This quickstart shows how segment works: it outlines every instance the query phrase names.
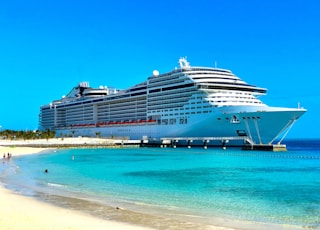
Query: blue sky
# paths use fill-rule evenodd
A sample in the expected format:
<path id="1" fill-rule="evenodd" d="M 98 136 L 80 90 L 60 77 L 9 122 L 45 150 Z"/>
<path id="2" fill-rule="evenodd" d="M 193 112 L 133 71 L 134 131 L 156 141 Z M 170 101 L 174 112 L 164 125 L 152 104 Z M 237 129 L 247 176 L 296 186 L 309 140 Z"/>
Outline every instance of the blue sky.
<path id="1" fill-rule="evenodd" d="M 156 69 L 161 73 L 174 69 L 178 64 L 178 58 L 185 55 L 193 66 L 214 66 L 215 61 L 220 68 L 230 69 L 246 82 L 270 89 L 268 95 L 261 98 L 269 106 L 297 107 L 298 102 L 309 111 L 294 125 L 288 137 L 320 137 L 318 120 L 320 112 L 320 95 L 319 91 L 320 81 L 320 2 L 316 0 L 267 1 L 247 0 L 239 1 L 233 0 L 189 0 L 179 1 L 165 0 L 159 1 L 135 0 L 99 1 L 95 0 L 81 1 L 68 1 L 12 0 L 0 2 L 0 77 L 1 81 L 0 122 L 2 129 L 30 130 L 37 129 L 38 121 L 39 107 L 68 93 L 70 89 L 81 81 L 88 81 L 93 88 L 102 85 L 113 86 L 119 88 L 126 88 L 143 81 Z"/>

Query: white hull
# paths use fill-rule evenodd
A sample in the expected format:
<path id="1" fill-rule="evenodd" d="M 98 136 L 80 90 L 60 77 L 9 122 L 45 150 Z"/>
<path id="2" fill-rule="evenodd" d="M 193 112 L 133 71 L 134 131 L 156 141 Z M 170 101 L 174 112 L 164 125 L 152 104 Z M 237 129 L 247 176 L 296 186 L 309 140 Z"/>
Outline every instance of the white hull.
<path id="1" fill-rule="evenodd" d="M 210 116 L 201 115 L 190 117 L 188 125 L 180 124 L 169 125 L 147 124 L 149 123 L 132 125 L 128 124 L 109 125 L 104 127 L 86 127 L 67 129 L 66 128 L 57 130 L 57 136 L 99 136 L 114 138 L 121 138 L 134 140 L 151 139 L 156 139 L 178 137 L 233 137 L 240 136 L 245 134 L 255 144 L 263 143 L 264 144 L 271 143 L 295 122 L 305 111 L 304 109 L 287 109 L 271 108 L 267 111 L 260 111 L 242 112 L 242 107 L 228 108 L 228 113 L 223 114 L 217 112 Z M 233 116 L 237 117 L 239 121 L 232 121 Z M 230 145 L 234 144 L 230 141 Z"/>

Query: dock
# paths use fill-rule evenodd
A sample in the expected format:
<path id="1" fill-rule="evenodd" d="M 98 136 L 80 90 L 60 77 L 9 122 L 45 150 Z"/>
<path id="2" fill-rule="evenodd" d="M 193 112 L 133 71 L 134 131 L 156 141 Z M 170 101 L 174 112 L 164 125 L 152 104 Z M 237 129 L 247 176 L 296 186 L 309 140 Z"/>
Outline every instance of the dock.
<path id="1" fill-rule="evenodd" d="M 245 144 L 247 145 L 243 145 L 242 149 L 245 150 L 250 150 L 265 151 L 282 152 L 287 151 L 286 145 L 284 144 L 257 144 L 253 145 Z"/>
<path id="2" fill-rule="evenodd" d="M 198 147 L 202 147 L 206 149 L 209 147 L 221 147 L 222 149 L 226 149 L 229 147 L 239 147 L 243 150 L 268 151 L 280 152 L 281 151 L 287 151 L 286 145 L 282 144 L 259 144 L 253 143 L 249 137 L 245 136 L 230 136 L 228 137 L 167 137 L 159 139 L 149 139 L 141 140 L 140 147 L 169 147 L 176 148 L 177 146 L 190 148 L 195 146 Z"/>
<path id="3" fill-rule="evenodd" d="M 179 147 L 185 147 L 189 148 L 196 147 L 202 147 L 205 149 L 215 147 L 225 149 L 233 147 L 241 148 L 244 150 L 267 151 L 272 151 L 277 152 L 282 151 L 286 151 L 286 145 L 280 144 L 259 144 L 253 143 L 249 137 L 245 136 L 236 136 L 230 137 L 166 137 L 159 139 L 144 138 L 140 140 L 119 139 L 121 138 L 113 139 L 81 137 L 75 138 L 56 138 L 48 139 L 26 140 L 0 140 L 0 146 L 11 146 L 30 147 L 53 148 L 101 148 L 124 147 L 161 147 L 163 148 L 170 147 L 174 148 Z"/>

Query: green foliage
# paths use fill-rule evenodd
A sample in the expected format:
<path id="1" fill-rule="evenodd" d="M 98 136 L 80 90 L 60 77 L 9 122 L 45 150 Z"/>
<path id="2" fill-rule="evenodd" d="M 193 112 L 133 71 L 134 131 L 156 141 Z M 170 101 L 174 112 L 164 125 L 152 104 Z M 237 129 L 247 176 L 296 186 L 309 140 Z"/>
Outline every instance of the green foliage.
<path id="1" fill-rule="evenodd" d="M 46 138 L 44 139 L 54 138 L 55 136 L 55 132 L 48 129 L 44 131 L 34 130 L 36 131 L 24 131 L 8 130 L 4 130 L 0 131 L 0 138 L 2 139 L 15 140 L 24 140 L 41 139 Z"/>

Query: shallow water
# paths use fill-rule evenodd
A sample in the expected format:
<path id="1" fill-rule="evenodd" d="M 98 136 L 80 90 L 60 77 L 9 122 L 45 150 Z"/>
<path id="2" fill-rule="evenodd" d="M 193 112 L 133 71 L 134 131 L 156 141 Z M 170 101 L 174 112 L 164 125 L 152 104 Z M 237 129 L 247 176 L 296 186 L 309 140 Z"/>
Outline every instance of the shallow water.
<path id="1" fill-rule="evenodd" d="M 320 229 L 320 140 L 288 142 L 288 151 L 279 153 L 252 151 L 244 151 L 237 149 L 203 148 L 130 148 L 108 149 L 63 149 L 47 154 L 42 154 L 13 158 L 8 162 L 4 162 L 0 174 L 1 181 L 5 183 L 8 187 L 26 195 L 33 196 L 43 200 L 70 208 L 83 210 L 103 218 L 136 222 L 149 226 L 155 226 L 159 229 L 166 229 L 174 225 L 176 229 L 189 227 L 201 229 L 204 225 L 217 224 L 221 226 L 234 227 L 244 224 L 248 224 L 245 228 L 255 229 L 260 222 L 263 229 L 264 223 L 296 226 Z M 120 211 L 114 207 L 121 207 Z M 48 173 L 43 172 L 48 168 Z"/>

